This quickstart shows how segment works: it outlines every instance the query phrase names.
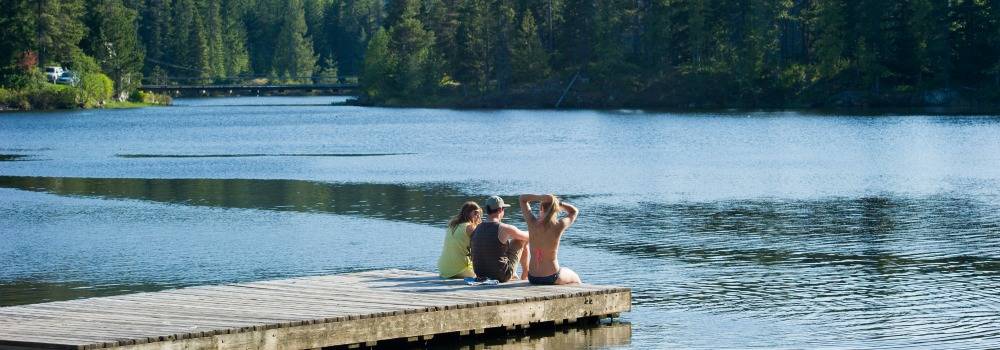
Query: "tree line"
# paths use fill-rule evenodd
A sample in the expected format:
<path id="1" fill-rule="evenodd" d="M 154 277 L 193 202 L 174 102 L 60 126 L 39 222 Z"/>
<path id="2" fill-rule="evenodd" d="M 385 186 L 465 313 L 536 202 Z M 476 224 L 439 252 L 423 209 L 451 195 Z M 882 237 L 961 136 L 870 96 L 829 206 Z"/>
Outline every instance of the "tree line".
<path id="1" fill-rule="evenodd" d="M 133 90 L 140 82 L 159 83 L 215 83 L 252 80 L 258 78 L 284 82 L 315 82 L 336 80 L 339 71 L 356 74 L 369 38 L 384 18 L 382 0 L 333 1 L 329 0 L 0 0 L 4 10 L 0 15 L 0 87 L 18 87 L 33 74 L 29 70 L 51 65 L 67 67 L 75 71 L 98 70 L 112 77 L 119 91 Z"/>
<path id="2" fill-rule="evenodd" d="M 1000 96 L 1000 0 L 461 0 L 400 0 L 390 2 L 382 27 L 369 44 L 364 68 L 365 96 L 375 103 L 414 103 L 443 95 L 447 104 L 515 105 L 526 99 L 529 106 L 551 106 L 564 91 L 572 91 L 570 102 L 579 106 L 657 106 L 680 107 L 746 106 L 767 107 L 849 105 L 920 105 L 947 102 L 960 95 L 980 101 L 996 101 Z M 577 86 L 566 86 L 577 77 Z"/>
<path id="3" fill-rule="evenodd" d="M 321 0 L 0 0 L 5 10 L 0 16 L 0 58 L 8 85 L 26 53 L 35 53 L 42 64 L 61 63 L 72 67 L 91 57 L 122 91 L 142 81 L 153 83 L 215 83 L 258 78 L 288 82 L 332 82 L 340 76 L 360 76 L 363 102 L 375 104 L 518 105 L 548 106 L 568 95 L 567 104 L 583 106 L 786 106 L 881 103 L 898 105 L 919 104 L 935 97 L 963 96 L 988 101 L 1000 97 L 1000 0 Z"/>

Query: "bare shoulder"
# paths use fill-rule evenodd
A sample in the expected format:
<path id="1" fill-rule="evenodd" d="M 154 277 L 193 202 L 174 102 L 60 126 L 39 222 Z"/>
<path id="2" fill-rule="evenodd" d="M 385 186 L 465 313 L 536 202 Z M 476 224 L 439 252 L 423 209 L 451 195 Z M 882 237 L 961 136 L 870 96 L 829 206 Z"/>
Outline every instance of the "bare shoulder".
<path id="1" fill-rule="evenodd" d="M 499 223 L 500 231 L 518 230 L 517 227 L 510 224 L 504 223 Z"/>

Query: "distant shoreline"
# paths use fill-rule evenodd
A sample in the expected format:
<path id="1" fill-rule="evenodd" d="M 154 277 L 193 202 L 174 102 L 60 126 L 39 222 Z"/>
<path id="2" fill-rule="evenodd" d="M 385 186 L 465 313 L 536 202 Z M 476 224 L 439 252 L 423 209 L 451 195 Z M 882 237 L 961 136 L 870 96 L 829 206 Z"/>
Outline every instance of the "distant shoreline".
<path id="1" fill-rule="evenodd" d="M 515 87 L 506 90 L 481 93 L 470 93 L 457 87 L 444 91 L 437 96 L 409 96 L 397 93 L 385 93 L 375 100 L 363 95 L 347 103 L 360 106 L 483 109 L 637 109 L 683 111 L 724 110 L 879 110 L 917 109 L 974 111 L 983 112 L 1000 111 L 1000 99 L 996 98 L 992 90 L 980 90 L 945 88 L 932 88 L 908 91 L 884 91 L 880 92 L 857 90 L 836 91 L 823 94 L 816 92 L 806 95 L 776 95 L 749 102 L 729 97 L 740 95 L 737 91 L 712 96 L 688 92 L 683 87 L 673 86 L 651 86 L 633 91 L 623 89 L 605 88 L 601 83 L 590 80 L 569 85 L 557 79 L 552 79 L 545 82 Z"/>
<path id="2" fill-rule="evenodd" d="M 520 102 L 508 104 L 494 103 L 483 103 L 479 100 L 446 102 L 442 101 L 434 101 L 430 103 L 410 103 L 398 101 L 389 101 L 385 103 L 368 103 L 359 99 L 349 99 L 333 105 L 388 108 L 424 108 L 470 110 L 528 110 L 551 111 L 564 110 L 568 111 L 581 110 L 630 111 L 676 113 L 729 113 L 802 112 L 806 111 L 819 115 L 832 114 L 885 115 L 892 114 L 915 115 L 919 114 L 940 115 L 1000 115 L 1000 104 L 979 103 L 956 105 L 879 105 L 870 106 L 816 105 L 793 104 L 782 106 L 680 106 L 640 104 L 630 105 L 623 104 L 609 105 L 588 104 L 580 105 L 564 105 L 557 108 L 551 104 L 538 103 L 534 104 Z"/>

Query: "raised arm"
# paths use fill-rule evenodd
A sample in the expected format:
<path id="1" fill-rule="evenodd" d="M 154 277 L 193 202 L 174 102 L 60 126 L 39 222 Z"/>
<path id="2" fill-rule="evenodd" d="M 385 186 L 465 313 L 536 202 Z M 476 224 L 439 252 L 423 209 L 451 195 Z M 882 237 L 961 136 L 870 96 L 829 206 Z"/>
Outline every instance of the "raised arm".
<path id="1" fill-rule="evenodd" d="M 568 227 L 574 223 L 578 215 L 579 211 L 576 207 L 571 204 L 563 202 L 564 203 L 560 203 L 560 207 L 567 212 L 567 216 L 561 220 L 566 227 Z"/>
<path id="2" fill-rule="evenodd" d="M 530 203 L 534 201 L 539 201 L 536 199 L 537 195 L 529 194 L 522 194 L 519 198 L 519 205 L 522 212 L 522 215 L 527 222 L 536 221 L 537 219 L 532 212 L 530 207 Z"/>
<path id="3" fill-rule="evenodd" d="M 513 239 L 513 240 L 528 241 L 529 239 L 529 234 L 527 231 L 523 231 L 512 225 L 506 224 L 501 224 L 500 228 L 502 236 L 500 240 Z"/>
<path id="4" fill-rule="evenodd" d="M 528 194 L 524 194 L 519 197 L 521 203 L 540 202 L 544 202 L 546 201 L 551 202 L 553 197 L 552 195 L 546 195 Z"/>

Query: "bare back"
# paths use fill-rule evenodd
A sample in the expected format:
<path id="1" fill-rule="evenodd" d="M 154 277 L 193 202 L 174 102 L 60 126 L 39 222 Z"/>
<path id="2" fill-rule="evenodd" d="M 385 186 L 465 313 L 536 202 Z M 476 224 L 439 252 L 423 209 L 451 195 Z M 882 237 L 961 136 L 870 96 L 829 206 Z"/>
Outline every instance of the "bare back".
<path id="1" fill-rule="evenodd" d="M 558 249 L 560 244 L 561 236 L 569 226 L 569 220 L 565 218 L 558 220 L 554 223 L 547 223 L 543 222 L 544 218 L 536 219 L 532 217 L 528 220 L 528 229 L 531 233 L 529 239 L 529 243 L 531 258 L 530 265 L 531 263 L 530 273 L 534 276 L 545 276 L 554 274 L 558 272 L 560 268 L 558 261 Z"/>

